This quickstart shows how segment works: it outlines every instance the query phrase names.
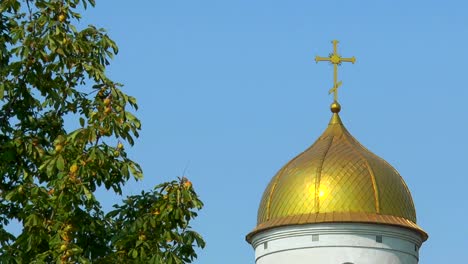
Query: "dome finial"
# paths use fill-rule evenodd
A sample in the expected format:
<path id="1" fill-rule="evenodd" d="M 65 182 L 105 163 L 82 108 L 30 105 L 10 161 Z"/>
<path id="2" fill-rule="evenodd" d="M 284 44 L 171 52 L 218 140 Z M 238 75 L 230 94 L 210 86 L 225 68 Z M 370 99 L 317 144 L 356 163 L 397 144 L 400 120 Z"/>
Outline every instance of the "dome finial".
<path id="1" fill-rule="evenodd" d="M 339 103 L 338 102 L 338 88 L 342 85 L 342 81 L 338 81 L 337 73 L 338 69 L 338 66 L 343 62 L 350 62 L 354 64 L 356 60 L 354 56 L 350 58 L 342 58 L 337 52 L 337 46 L 339 42 L 340 41 L 334 40 L 332 41 L 333 45 L 333 53 L 330 53 L 328 57 L 324 57 L 316 56 L 315 59 L 316 63 L 320 62 L 318 61 L 329 61 L 334 67 L 334 80 L 333 87 L 329 90 L 329 94 L 334 92 L 334 101 L 331 106 L 331 110 L 333 113 L 337 113 L 340 111 L 341 107 Z"/>
<path id="2" fill-rule="evenodd" d="M 341 105 L 336 101 L 335 101 L 331 104 L 330 108 L 332 113 L 339 113 L 341 109 Z"/>

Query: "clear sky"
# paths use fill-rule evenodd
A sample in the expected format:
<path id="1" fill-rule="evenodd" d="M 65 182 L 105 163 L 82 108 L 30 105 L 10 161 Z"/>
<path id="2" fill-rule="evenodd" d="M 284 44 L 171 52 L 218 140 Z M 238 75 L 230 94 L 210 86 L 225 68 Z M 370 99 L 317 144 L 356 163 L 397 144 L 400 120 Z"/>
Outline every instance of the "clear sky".
<path id="1" fill-rule="evenodd" d="M 315 64 L 314 55 L 327 55 L 332 50 L 331 39 L 341 40 L 339 50 L 343 56 L 356 56 L 358 63 L 342 65 L 339 75 L 344 84 L 340 89 L 341 117 L 350 132 L 366 147 L 392 164 L 403 176 L 411 191 L 417 208 L 418 224 L 428 232 L 430 237 L 420 250 L 422 264 L 460 263 L 467 259 L 468 237 L 468 201 L 466 197 L 468 182 L 468 115 L 467 102 L 468 48 L 468 1 L 327 1 L 223 0 L 123 1 L 98 0 L 96 9 L 86 12 L 84 21 L 106 28 L 121 48 L 109 71 L 111 77 L 125 84 L 125 91 L 137 98 L 141 108 L 137 113 L 143 124 L 142 135 L 130 155 L 143 166 L 145 177 L 143 181 L 127 185 L 127 194 L 133 194 L 186 173 L 206 205 L 193 225 L 207 240 L 207 248 L 200 252 L 196 263 L 211 264 L 254 263 L 253 250 L 243 237 L 255 227 L 257 210 L 263 190 L 274 175 L 285 163 L 313 143 L 326 127 L 331 114 L 328 107 L 333 98 L 326 93 L 332 84 L 332 67 L 325 63 Z M 108 194 L 101 194 L 107 206 L 117 201 Z"/>

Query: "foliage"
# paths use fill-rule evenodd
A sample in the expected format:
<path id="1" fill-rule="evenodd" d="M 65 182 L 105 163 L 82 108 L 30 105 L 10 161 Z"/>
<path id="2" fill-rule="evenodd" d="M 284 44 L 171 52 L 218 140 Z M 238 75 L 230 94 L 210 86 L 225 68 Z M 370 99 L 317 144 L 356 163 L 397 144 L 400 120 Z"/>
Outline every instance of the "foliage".
<path id="1" fill-rule="evenodd" d="M 196 257 L 194 246 L 204 247 L 203 239 L 187 225 L 203 205 L 186 178 L 158 186 L 154 190 L 127 198 L 115 211 L 105 214 L 94 194 L 100 186 L 120 196 L 124 184 L 132 177 L 140 180 L 143 174 L 139 165 L 128 157 L 124 146 L 132 146 L 141 127 L 140 122 L 127 108 L 137 109 L 136 99 L 124 93 L 120 84 L 108 78 L 104 70 L 118 50 L 117 46 L 104 30 L 91 25 L 79 29 L 80 12 L 95 4 L 94 0 L 1 0 L 0 5 L 0 231 L 0 263 L 162 263 L 188 263 Z M 12 220 L 18 221 L 24 229 L 17 237 L 9 233 L 6 227 Z"/>
<path id="2" fill-rule="evenodd" d="M 202 204 L 193 190 L 192 183 L 183 177 L 179 182 L 175 181 L 162 184 L 156 187 L 156 191 L 151 193 L 143 192 L 138 196 L 131 196 L 127 198 L 122 206 L 115 206 L 116 210 L 109 213 L 115 220 L 114 226 L 116 235 L 113 239 L 117 252 L 117 263 L 130 263 L 134 258 L 139 263 L 189 263 L 196 255 L 193 246 L 194 242 L 197 246 L 204 247 L 205 243 L 199 234 L 189 229 L 189 221 L 197 215 L 195 211 L 201 208 Z"/>

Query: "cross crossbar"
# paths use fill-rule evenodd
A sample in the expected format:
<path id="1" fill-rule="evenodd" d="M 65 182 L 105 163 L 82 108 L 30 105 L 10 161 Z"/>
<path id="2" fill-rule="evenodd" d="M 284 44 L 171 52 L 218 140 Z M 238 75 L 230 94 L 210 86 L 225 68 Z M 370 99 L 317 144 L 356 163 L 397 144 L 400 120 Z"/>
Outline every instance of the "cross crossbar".
<path id="1" fill-rule="evenodd" d="M 328 57 L 324 57 L 316 56 L 315 59 L 316 63 L 323 61 L 327 61 L 334 65 L 334 77 L 333 86 L 329 91 L 329 93 L 334 93 L 334 101 L 337 102 L 338 100 L 338 89 L 341 85 L 343 81 L 338 81 L 338 66 L 340 66 L 342 62 L 350 62 L 354 64 L 356 61 L 355 57 L 345 58 L 341 57 L 337 51 L 337 48 L 339 41 L 335 40 L 332 41 L 333 47 L 333 53 L 330 53 Z"/>

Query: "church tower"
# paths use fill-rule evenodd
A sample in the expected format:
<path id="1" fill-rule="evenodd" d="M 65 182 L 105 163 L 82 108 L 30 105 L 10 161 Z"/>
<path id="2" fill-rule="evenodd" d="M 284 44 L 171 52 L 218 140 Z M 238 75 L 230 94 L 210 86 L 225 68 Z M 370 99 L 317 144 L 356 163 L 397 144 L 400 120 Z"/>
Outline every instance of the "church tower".
<path id="1" fill-rule="evenodd" d="M 417 264 L 419 259 L 418 251 L 423 242 L 428 238 L 427 233 L 417 225 L 415 207 L 409 190 L 400 174 L 388 163 L 364 147 L 348 132 L 340 118 L 339 114 L 341 107 L 337 99 L 338 89 L 342 83 L 337 80 L 337 67 L 343 62 L 355 62 L 355 58 L 342 58 L 337 51 L 338 41 L 333 41 L 333 52 L 327 57 L 316 57 L 316 62 L 329 61 L 334 66 L 334 84 L 330 91 L 334 96 L 334 101 L 331 106 L 332 117 L 325 131 L 310 147 L 290 161 L 273 177 L 263 194 L 258 211 L 257 227 L 245 237 L 255 250 L 255 264 Z"/>

